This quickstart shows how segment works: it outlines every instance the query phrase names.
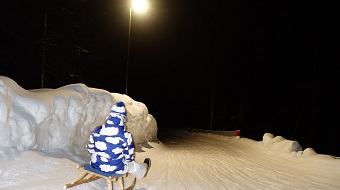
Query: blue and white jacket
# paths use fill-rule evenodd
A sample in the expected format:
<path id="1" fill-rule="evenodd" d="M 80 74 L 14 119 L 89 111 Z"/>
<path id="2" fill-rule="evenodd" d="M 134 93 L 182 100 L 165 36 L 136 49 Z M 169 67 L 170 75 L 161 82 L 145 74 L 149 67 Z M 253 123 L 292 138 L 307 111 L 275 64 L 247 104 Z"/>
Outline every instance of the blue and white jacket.
<path id="1" fill-rule="evenodd" d="M 100 171 L 105 172 L 109 174 L 123 174 L 127 173 L 127 163 L 134 160 L 134 146 L 131 134 L 127 132 L 124 123 L 126 120 L 126 114 L 123 102 L 117 102 L 111 109 L 109 117 L 106 120 L 105 124 L 99 126 L 94 129 L 91 135 L 87 146 L 87 150 L 91 153 L 91 163 L 92 167 Z"/>

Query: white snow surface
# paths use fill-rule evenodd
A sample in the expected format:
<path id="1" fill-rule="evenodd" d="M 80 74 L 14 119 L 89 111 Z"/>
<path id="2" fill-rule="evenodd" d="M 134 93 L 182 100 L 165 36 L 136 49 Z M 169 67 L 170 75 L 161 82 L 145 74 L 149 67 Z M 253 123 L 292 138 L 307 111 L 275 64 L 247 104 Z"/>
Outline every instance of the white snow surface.
<path id="1" fill-rule="evenodd" d="M 72 182 L 80 173 L 75 166 L 90 161 L 89 154 L 83 150 L 88 138 L 90 131 L 104 120 L 114 102 L 121 100 L 127 105 L 128 119 L 128 128 L 142 148 L 136 153 L 136 161 L 141 162 L 147 157 L 151 158 L 152 165 L 147 177 L 136 182 L 135 190 L 193 190 L 228 189 L 232 190 L 245 189 L 285 189 L 289 190 L 312 189 L 340 189 L 340 159 L 328 155 L 318 154 L 311 147 L 303 150 L 293 151 L 296 141 L 288 140 L 283 137 L 268 133 L 264 134 L 262 142 L 240 137 L 231 137 L 206 133 L 192 133 L 182 130 L 173 130 L 163 131 L 157 142 L 157 127 L 155 119 L 149 114 L 144 104 L 133 100 L 127 96 L 108 92 L 98 89 L 89 88 L 82 84 L 69 85 L 58 89 L 24 90 L 12 80 L 5 77 L 0 77 L 0 190 L 49 190 L 62 189 L 65 184 Z M 74 190 L 107 190 L 106 182 L 100 179 L 95 181 L 70 188 Z M 115 189 L 119 189 L 119 185 L 115 185 Z"/>

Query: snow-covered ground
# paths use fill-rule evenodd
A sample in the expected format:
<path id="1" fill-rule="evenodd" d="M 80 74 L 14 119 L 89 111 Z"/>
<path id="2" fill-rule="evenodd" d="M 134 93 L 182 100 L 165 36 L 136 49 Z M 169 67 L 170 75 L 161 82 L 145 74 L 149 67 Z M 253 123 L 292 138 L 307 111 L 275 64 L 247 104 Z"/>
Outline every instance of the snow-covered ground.
<path id="1" fill-rule="evenodd" d="M 134 101 L 128 96 L 108 92 L 98 89 L 89 88 L 82 84 L 70 85 L 58 89 L 24 90 L 10 79 L 0 76 L 0 190 L 13 190 L 17 189 L 38 190 L 44 189 L 49 190 L 62 189 L 64 185 L 75 179 L 80 173 L 75 166 L 89 161 L 89 154 L 84 150 L 90 131 L 104 120 L 110 108 L 115 101 L 124 101 L 128 116 L 127 128 L 132 133 L 137 145 L 136 160 L 141 162 L 145 157 L 151 157 L 152 165 L 147 177 L 137 182 L 135 190 L 175 190 L 246 189 L 340 189 L 340 160 L 328 155 L 317 154 L 311 147 L 297 152 L 289 150 L 297 143 L 269 133 L 264 134 L 262 142 L 240 137 L 232 137 L 179 130 L 170 130 L 162 131 L 157 139 L 157 127 L 155 119 L 148 112 L 146 107 L 143 103 Z M 74 190 L 102 190 L 107 189 L 105 180 L 99 180 L 73 187 Z"/>
<path id="2" fill-rule="evenodd" d="M 245 138 L 228 137 L 219 135 L 197 133 L 175 130 L 165 131 L 165 136 L 160 138 L 160 142 L 148 142 L 149 147 L 144 147 L 142 152 L 136 152 L 136 161 L 140 161 L 149 156 L 152 160 L 152 166 L 147 177 L 137 182 L 134 190 L 192 190 L 229 189 L 233 190 L 244 189 L 287 189 L 291 190 L 310 189 L 340 189 L 340 161 L 330 156 L 316 154 L 309 149 L 304 150 L 304 155 L 294 157 L 294 153 L 289 153 L 280 148 L 287 148 L 284 141 L 276 142 L 272 139 L 267 144 L 263 141 L 255 141 Z M 0 164 L 0 189 L 16 189 L 39 190 L 43 189 L 50 190 L 61 189 L 65 184 L 70 182 L 78 176 L 79 172 L 76 168 L 77 162 L 80 158 L 61 150 L 56 150 L 49 153 L 45 153 L 34 151 L 25 151 L 13 160 L 3 160 Z M 107 189 L 105 180 L 99 180 L 73 187 L 74 190 L 103 190 Z M 119 189 L 118 184 L 114 189 Z"/>

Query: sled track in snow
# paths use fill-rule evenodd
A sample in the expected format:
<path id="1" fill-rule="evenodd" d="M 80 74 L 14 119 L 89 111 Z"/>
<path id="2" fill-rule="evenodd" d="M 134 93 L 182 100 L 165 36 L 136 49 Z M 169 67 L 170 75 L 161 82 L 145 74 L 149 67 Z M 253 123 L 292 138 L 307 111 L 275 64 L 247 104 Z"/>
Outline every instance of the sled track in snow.
<path id="1" fill-rule="evenodd" d="M 195 189 L 200 190 L 219 189 L 223 190 L 228 189 L 266 189 L 270 190 L 277 189 L 336 189 L 338 188 L 328 184 L 326 179 L 320 181 L 320 176 L 314 171 L 309 171 L 306 164 L 306 170 L 296 170 L 294 166 L 306 163 L 300 163 L 300 159 L 298 159 L 289 155 L 285 157 L 268 150 L 257 148 L 249 144 L 249 148 L 245 148 L 234 142 L 235 138 L 228 138 L 232 140 L 226 141 L 226 137 L 216 138 L 216 136 L 210 136 L 205 134 L 184 132 L 179 133 L 171 131 L 167 131 L 167 136 L 159 139 L 165 144 L 167 150 L 165 160 L 167 168 L 166 183 L 167 189 L 185 189 L 190 190 Z"/>

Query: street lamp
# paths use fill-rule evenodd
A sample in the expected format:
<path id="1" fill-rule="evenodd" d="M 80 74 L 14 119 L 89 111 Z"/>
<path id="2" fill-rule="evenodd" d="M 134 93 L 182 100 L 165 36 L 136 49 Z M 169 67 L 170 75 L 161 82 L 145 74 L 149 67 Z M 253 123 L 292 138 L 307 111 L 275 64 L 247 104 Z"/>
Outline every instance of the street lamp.
<path id="1" fill-rule="evenodd" d="M 129 11 L 129 22 L 128 39 L 128 45 L 127 56 L 126 73 L 126 92 L 125 92 L 127 95 L 128 87 L 128 79 L 129 63 L 130 53 L 131 29 L 132 14 L 132 10 L 136 11 L 137 13 L 141 13 L 145 12 L 147 8 L 147 4 L 146 0 L 131 0 L 131 3 Z"/>

